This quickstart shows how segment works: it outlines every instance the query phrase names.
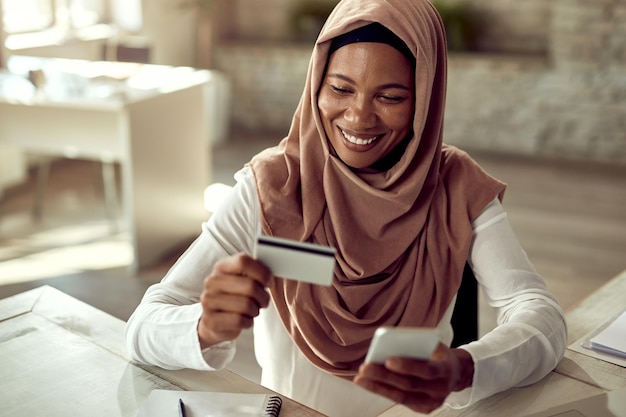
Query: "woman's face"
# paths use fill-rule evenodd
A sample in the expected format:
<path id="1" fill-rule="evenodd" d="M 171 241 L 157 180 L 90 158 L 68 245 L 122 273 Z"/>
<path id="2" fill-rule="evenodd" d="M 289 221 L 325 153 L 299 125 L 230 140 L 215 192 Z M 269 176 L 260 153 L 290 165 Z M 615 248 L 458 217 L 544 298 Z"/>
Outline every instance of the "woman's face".
<path id="1" fill-rule="evenodd" d="M 413 68 L 409 60 L 392 46 L 382 43 L 361 42 L 345 45 L 334 52 L 330 57 L 326 73 L 319 93 L 318 104 L 324 128 L 330 142 L 340 159 L 349 166 L 355 168 L 366 168 L 377 162 L 403 141 L 411 130 L 414 113 L 415 100 Z"/>

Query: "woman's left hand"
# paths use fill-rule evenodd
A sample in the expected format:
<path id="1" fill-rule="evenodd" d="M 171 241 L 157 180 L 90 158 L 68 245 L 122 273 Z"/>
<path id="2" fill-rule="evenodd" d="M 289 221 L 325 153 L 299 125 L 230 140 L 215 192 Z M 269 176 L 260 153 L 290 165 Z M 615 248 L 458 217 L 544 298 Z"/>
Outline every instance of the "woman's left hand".
<path id="1" fill-rule="evenodd" d="M 407 358 L 388 358 L 384 364 L 363 363 L 354 379 L 355 383 L 366 389 L 400 403 L 417 412 L 428 413 L 440 407 L 448 395 L 454 391 L 459 391 L 471 386 L 474 372 L 474 363 L 469 353 L 461 349 L 452 349 L 440 343 L 429 360 L 419 360 Z"/>

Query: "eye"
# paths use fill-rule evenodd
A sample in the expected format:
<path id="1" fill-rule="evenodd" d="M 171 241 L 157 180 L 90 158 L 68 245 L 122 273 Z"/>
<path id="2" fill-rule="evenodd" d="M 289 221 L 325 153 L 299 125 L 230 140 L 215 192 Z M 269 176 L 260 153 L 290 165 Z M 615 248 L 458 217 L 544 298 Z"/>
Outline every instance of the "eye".
<path id="1" fill-rule="evenodd" d="M 386 95 L 379 95 L 379 99 L 383 102 L 391 104 L 395 104 L 403 102 L 406 98 L 404 96 Z"/>
<path id="2" fill-rule="evenodd" d="M 329 84 L 329 87 L 331 90 L 333 92 L 340 95 L 346 95 L 351 93 L 351 90 L 347 88 L 346 88 L 331 84 Z"/>

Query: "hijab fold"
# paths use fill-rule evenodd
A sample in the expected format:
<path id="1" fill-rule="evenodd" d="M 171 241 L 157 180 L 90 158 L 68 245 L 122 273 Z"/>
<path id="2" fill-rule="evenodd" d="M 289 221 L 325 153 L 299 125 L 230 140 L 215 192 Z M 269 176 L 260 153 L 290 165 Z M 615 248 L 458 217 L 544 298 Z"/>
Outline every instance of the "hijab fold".
<path id="1" fill-rule="evenodd" d="M 276 147 L 264 150 L 249 162 L 255 177 L 261 209 L 262 233 L 330 246 L 337 250 L 334 282 L 330 288 L 277 278 L 270 284 L 270 292 L 280 317 L 295 344 L 314 365 L 330 373 L 347 377 L 353 376 L 364 357 L 375 329 L 381 325 L 436 327 L 457 292 L 472 239 L 471 223 L 492 199 L 503 194 L 505 186 L 484 172 L 467 154 L 442 142 L 446 86 L 447 57 L 444 30 L 439 16 L 428 0 L 341 0 L 321 30 L 313 51 L 303 93 L 288 134 Z M 356 171 L 345 165 L 329 148 L 317 105 L 317 93 L 322 82 L 333 38 L 377 21 L 401 38 L 415 58 L 416 102 L 412 136 L 396 163 L 384 171 Z"/>

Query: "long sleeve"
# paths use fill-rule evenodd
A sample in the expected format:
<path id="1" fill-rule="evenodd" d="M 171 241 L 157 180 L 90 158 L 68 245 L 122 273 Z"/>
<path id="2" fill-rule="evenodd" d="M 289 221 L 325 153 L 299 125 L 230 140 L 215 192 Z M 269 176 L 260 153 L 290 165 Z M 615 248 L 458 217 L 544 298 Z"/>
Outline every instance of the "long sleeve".
<path id="1" fill-rule="evenodd" d="M 199 300 L 204 280 L 218 260 L 230 255 L 242 252 L 252 254 L 254 238 L 260 231 L 260 224 L 258 220 L 258 202 L 250 171 L 244 169 L 235 176 L 240 180 L 208 221 L 203 223 L 200 235 L 178 260 L 159 284 L 155 284 L 150 287 L 128 321 L 126 329 L 127 348 L 132 360 L 139 363 L 159 366 L 166 369 L 188 368 L 202 370 L 221 369 L 231 361 L 235 353 L 235 342 L 225 342 L 201 351 L 197 331 L 197 324 L 202 312 Z"/>
<path id="2" fill-rule="evenodd" d="M 469 261 L 488 304 L 496 310 L 498 326 L 477 341 L 461 347 L 470 353 L 475 363 L 473 386 L 459 393 L 455 393 L 448 398 L 448 404 L 458 407 L 467 405 L 509 388 L 531 384 L 541 379 L 554 368 L 562 358 L 566 347 L 567 331 L 563 312 L 551 293 L 547 290 L 544 280 L 535 270 L 518 241 L 498 200 L 489 205 L 474 224 L 474 239 Z"/>

